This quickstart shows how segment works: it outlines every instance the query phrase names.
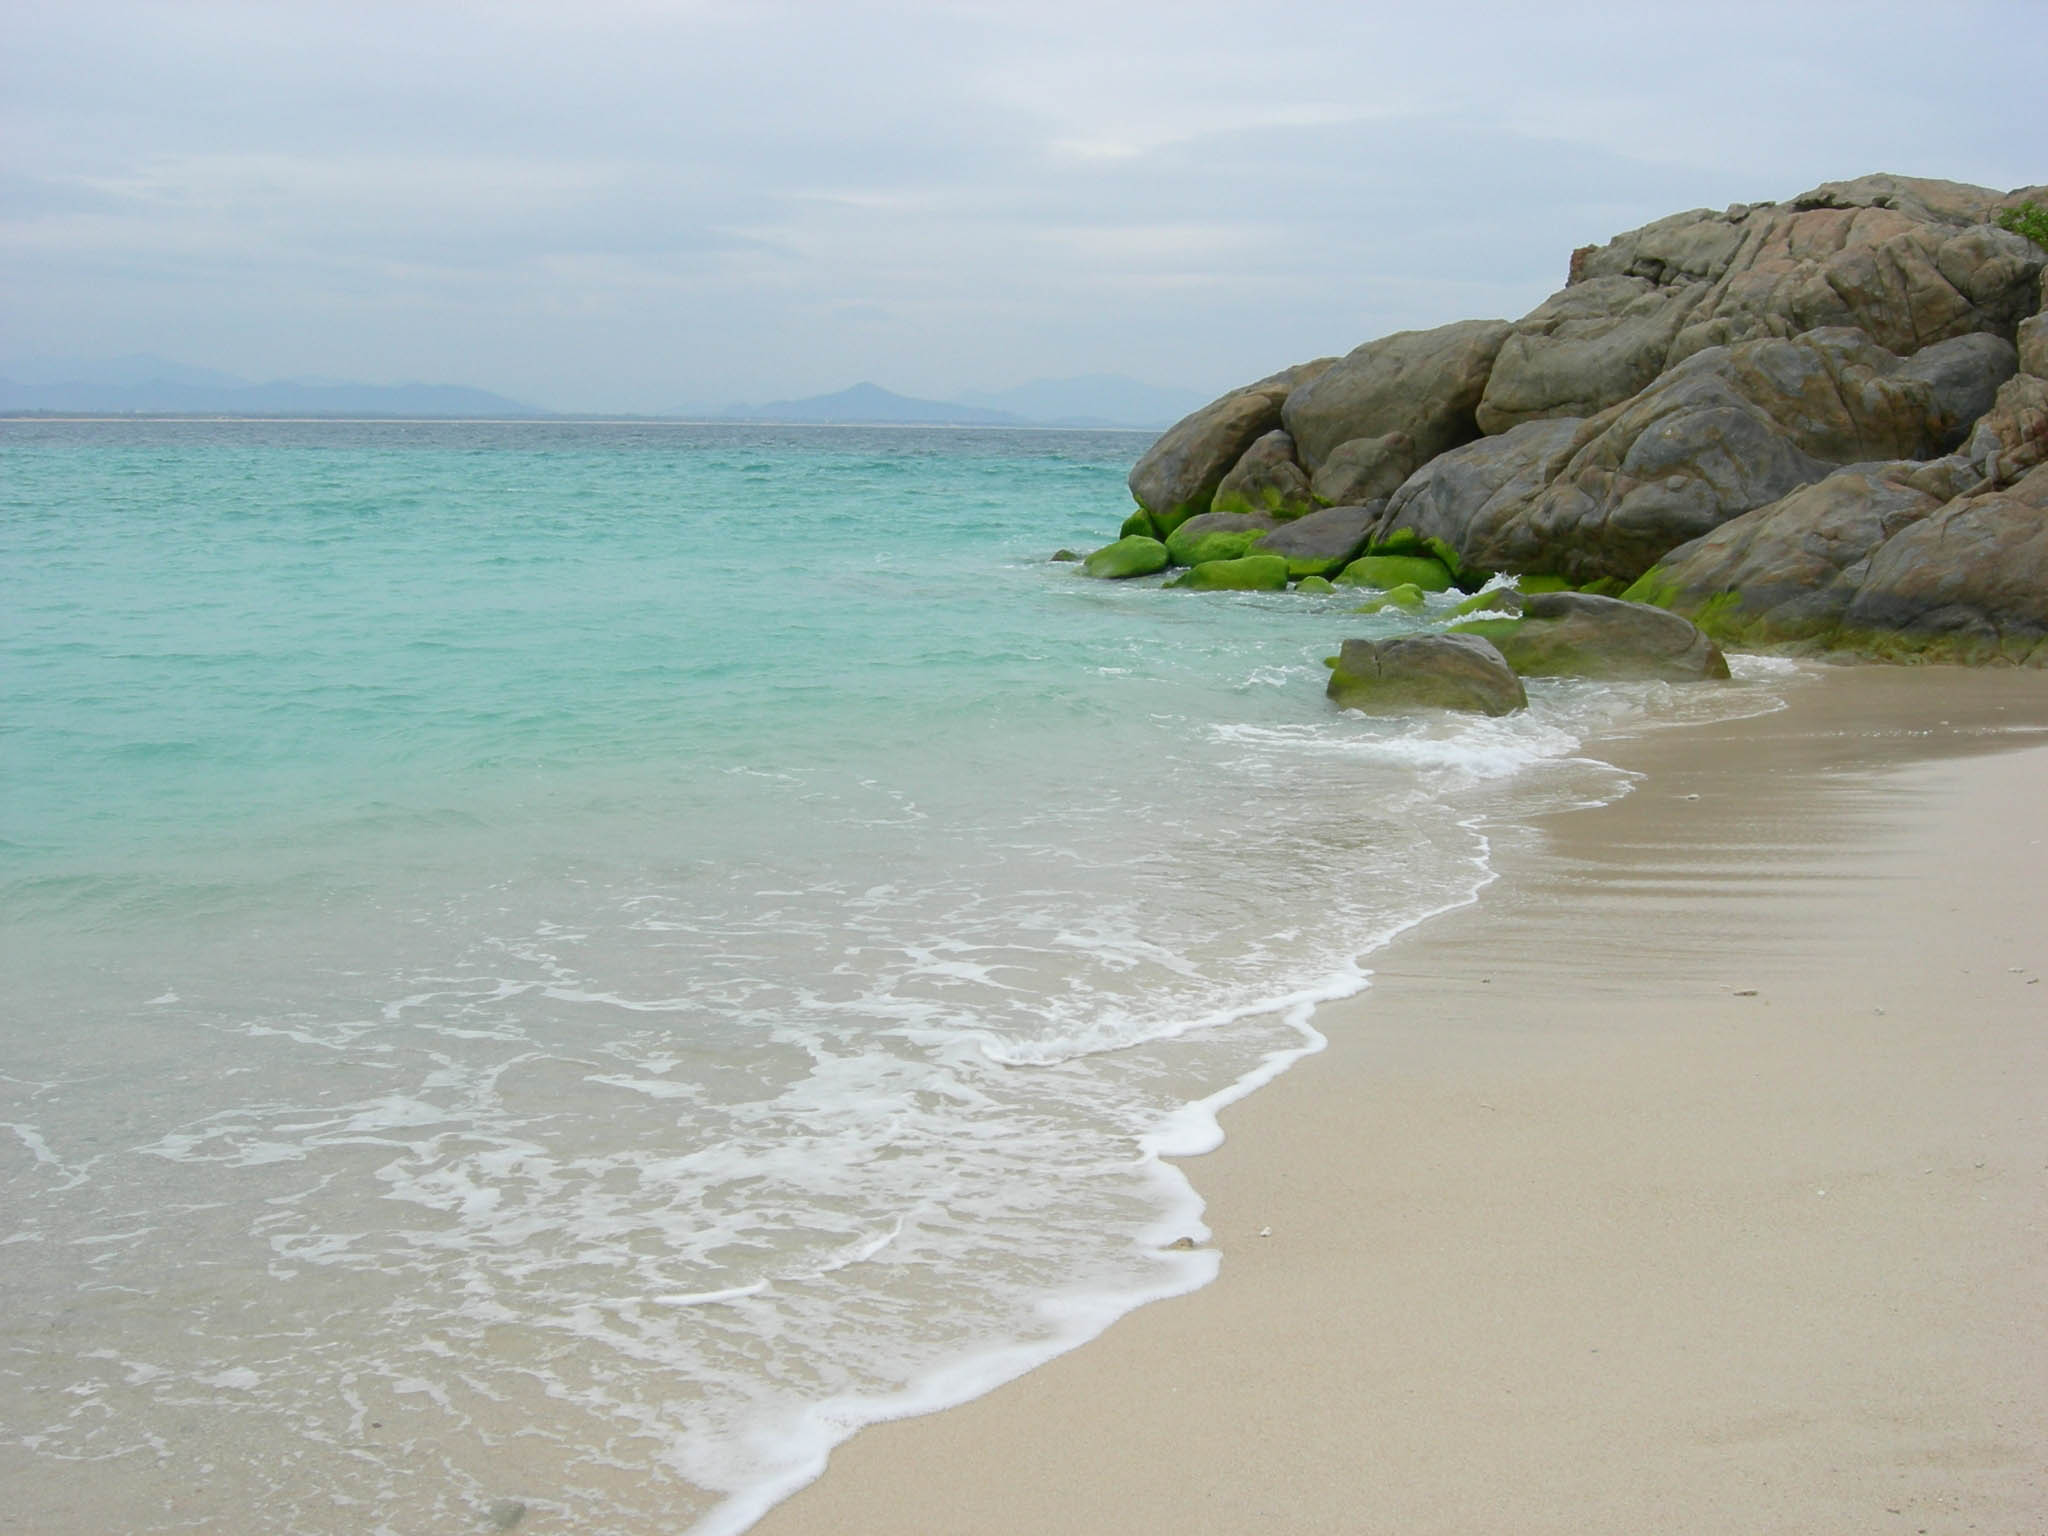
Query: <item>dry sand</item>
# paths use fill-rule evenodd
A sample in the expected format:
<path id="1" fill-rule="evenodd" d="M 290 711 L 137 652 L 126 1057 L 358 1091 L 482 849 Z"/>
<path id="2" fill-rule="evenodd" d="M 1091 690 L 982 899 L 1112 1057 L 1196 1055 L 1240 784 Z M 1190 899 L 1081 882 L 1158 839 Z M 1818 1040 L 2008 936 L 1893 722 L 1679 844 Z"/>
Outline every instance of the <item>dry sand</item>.
<path id="1" fill-rule="evenodd" d="M 2048 675 L 1849 668 L 1798 683 L 1780 715 L 1599 743 L 1599 753 L 1647 776 L 1614 806 L 1552 817 L 1501 855 L 1503 878 L 1476 907 L 1433 922 L 1382 953 L 1371 992 L 1318 1018 L 1332 1046 L 1226 1114 L 1227 1146 L 1189 1165 L 1224 1259 L 1214 1286 L 1131 1314 L 1099 1340 L 963 1408 L 865 1431 L 836 1454 L 825 1476 L 758 1524 L 759 1536 L 1204 1533 L 2026 1533 L 2048 1532 L 2048 736 Z"/>

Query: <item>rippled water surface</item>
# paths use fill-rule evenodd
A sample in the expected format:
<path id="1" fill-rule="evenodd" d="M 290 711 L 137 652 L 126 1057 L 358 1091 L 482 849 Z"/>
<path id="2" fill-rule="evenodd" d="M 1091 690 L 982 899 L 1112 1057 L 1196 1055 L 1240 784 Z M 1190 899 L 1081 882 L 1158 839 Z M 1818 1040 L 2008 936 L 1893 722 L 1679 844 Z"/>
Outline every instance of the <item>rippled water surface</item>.
<path id="1" fill-rule="evenodd" d="M 0 423 L 0 923 L 0 1470 L 29 1529 L 430 1532 L 521 1516 L 522 1531 L 735 1530 L 863 1420 L 959 1399 L 1214 1271 L 1192 1190 L 1164 1154 L 1210 1143 L 1213 1105 L 1316 1046 L 1312 1003 L 1356 989 L 1378 941 L 1484 886 L 1489 835 L 1533 809 L 1620 791 L 1578 745 L 1599 726 L 1727 707 L 1666 689 L 1540 685 L 1531 712 L 1501 721 L 1376 723 L 1325 709 L 1321 656 L 1377 624 L 1338 600 L 1090 583 L 1046 555 L 1112 536 L 1140 436 L 587 424 Z"/>

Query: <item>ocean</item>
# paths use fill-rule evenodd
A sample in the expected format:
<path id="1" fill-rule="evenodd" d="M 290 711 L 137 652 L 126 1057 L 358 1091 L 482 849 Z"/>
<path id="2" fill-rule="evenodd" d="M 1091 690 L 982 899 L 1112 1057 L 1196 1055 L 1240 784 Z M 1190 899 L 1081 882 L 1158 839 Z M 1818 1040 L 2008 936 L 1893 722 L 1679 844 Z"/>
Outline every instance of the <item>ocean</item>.
<path id="1" fill-rule="evenodd" d="M 819 1471 L 831 1446 L 865 1423 L 957 1403 L 1216 1273 L 1191 1155 L 1218 1142 L 1217 1109 L 1318 1048 L 1317 1005 L 1366 988 L 1375 949 L 1426 917 L 1482 898 L 1498 848 L 1546 811 L 1628 792 L 1587 743 L 1601 735 L 1771 707 L 1780 664 L 1745 660 L 1725 687 L 1535 682 L 1529 711 L 1500 720 L 1339 716 L 1323 700 L 1324 655 L 1416 619 L 1353 613 L 1360 595 L 1200 594 L 1090 581 L 1049 555 L 1113 539 L 1144 434 L 664 424 L 5 421 L 0 438 L 0 1472 L 23 1530 L 734 1532 Z"/>

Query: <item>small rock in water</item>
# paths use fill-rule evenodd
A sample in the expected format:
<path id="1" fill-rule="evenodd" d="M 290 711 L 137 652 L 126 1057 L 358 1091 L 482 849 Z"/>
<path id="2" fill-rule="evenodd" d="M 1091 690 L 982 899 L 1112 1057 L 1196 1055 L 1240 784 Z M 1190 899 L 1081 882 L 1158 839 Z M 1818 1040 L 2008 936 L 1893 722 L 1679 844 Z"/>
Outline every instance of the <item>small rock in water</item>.
<path id="1" fill-rule="evenodd" d="M 1075 562 L 1081 560 L 1081 555 L 1070 549 L 1063 548 L 1056 551 L 1049 559 L 1053 562 Z"/>
<path id="2" fill-rule="evenodd" d="M 1198 1244 L 1192 1236 L 1183 1236 L 1167 1244 L 1166 1249 L 1174 1251 L 1191 1251 L 1197 1248 Z"/>
<path id="3" fill-rule="evenodd" d="M 1758 995 L 1758 989 L 1740 989 L 1733 992 L 1732 996 L 1741 997 L 1753 997 Z"/>
<path id="4" fill-rule="evenodd" d="M 494 1529 L 502 1531 L 512 1530 L 522 1522 L 527 1512 L 527 1507 L 522 1501 L 514 1499 L 500 1499 L 492 1503 L 487 1512 L 488 1523 Z"/>

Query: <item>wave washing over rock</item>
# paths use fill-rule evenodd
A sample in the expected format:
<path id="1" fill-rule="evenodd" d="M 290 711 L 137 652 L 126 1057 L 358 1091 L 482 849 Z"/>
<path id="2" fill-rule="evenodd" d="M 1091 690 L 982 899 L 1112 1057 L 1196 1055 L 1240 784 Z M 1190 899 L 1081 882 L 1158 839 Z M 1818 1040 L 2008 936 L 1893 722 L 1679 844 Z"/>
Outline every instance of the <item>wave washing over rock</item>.
<path id="1" fill-rule="evenodd" d="M 1568 285 L 1518 321 L 1474 320 L 1371 340 L 1343 356 L 1304 363 L 1225 395 L 1172 427 L 1137 464 L 1128 481 L 1140 508 L 1090 573 L 1124 577 L 1187 564 L 1186 586 L 1273 586 L 1283 556 L 1286 578 L 1398 588 L 1432 574 L 1472 591 L 1504 572 L 1526 593 L 1561 587 L 1671 609 L 1723 644 L 1921 660 L 2048 665 L 2048 186 L 2003 192 L 1942 181 L 1874 175 L 1822 185 L 1791 200 L 1677 214 L 1571 255 Z M 1407 570 L 1360 570 L 1358 559 L 1418 561 Z M 1511 625 L 1497 618 L 1473 626 L 1497 640 Z"/>

